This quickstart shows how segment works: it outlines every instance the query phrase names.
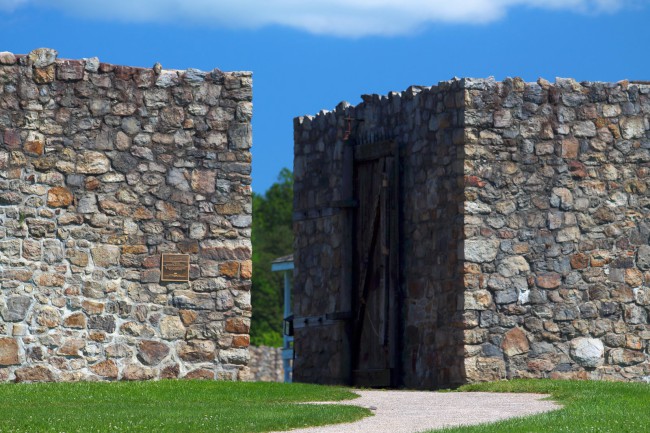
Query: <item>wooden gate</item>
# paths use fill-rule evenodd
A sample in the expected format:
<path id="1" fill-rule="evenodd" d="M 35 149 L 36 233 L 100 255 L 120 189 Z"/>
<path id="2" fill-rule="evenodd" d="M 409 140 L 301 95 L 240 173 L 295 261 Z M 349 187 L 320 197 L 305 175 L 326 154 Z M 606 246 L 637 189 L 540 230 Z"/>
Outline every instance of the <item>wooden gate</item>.
<path id="1" fill-rule="evenodd" d="M 354 213 L 352 309 L 352 384 L 359 386 L 382 387 L 398 386 L 399 374 L 399 322 L 401 310 L 399 284 L 399 154 L 395 142 L 386 142 L 358 145 L 354 147 L 354 195 L 358 204 Z"/>

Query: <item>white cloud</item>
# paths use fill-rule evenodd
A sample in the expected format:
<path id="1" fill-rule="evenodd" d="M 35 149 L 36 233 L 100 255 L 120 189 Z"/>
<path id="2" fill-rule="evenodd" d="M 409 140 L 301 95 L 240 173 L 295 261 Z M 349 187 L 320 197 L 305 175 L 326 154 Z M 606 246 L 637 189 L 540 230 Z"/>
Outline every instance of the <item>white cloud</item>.
<path id="1" fill-rule="evenodd" d="M 0 0 L 0 11 L 12 11 L 16 9 L 17 7 L 22 5 L 28 1 L 29 0 Z"/>
<path id="2" fill-rule="evenodd" d="M 388 36 L 411 33 L 431 23 L 484 23 L 494 21 L 502 17 L 513 7 L 526 7 L 588 13 L 614 12 L 631 3 L 643 0 L 389 0 L 0 0 L 0 10 L 11 11 L 23 5 L 30 4 L 62 10 L 71 14 L 88 17 L 138 22 L 192 22 L 207 25 L 241 28 L 254 28 L 272 25 L 287 26 L 312 33 L 353 37 L 376 35 Z"/>

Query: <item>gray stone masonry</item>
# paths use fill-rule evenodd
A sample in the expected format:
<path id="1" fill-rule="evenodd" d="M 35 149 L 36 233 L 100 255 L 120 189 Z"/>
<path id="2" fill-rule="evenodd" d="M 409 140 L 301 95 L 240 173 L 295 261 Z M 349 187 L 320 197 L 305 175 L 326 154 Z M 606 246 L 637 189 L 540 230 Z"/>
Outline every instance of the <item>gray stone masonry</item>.
<path id="1" fill-rule="evenodd" d="M 251 202 L 250 196 L 252 88 L 251 73 L 243 72 L 161 70 L 160 65 L 147 69 L 100 63 L 98 59 L 61 60 L 53 49 L 37 49 L 27 55 L 0 54 L 0 381 L 140 380 L 176 377 L 233 380 L 247 378 L 250 306 L 251 248 L 250 240 Z M 165 253 L 189 254 L 189 282 L 161 282 L 161 255 Z"/>
<path id="2" fill-rule="evenodd" d="M 401 336 L 401 384 L 408 387 L 433 388 L 478 381 L 523 377 L 650 381 L 650 84 L 623 81 L 617 83 L 585 82 L 558 78 L 554 84 L 542 79 L 529 84 L 516 77 L 499 82 L 492 79 L 456 79 L 430 87 L 416 87 L 386 96 L 366 95 L 357 107 L 342 102 L 334 111 L 295 119 L 295 211 L 295 315 L 314 316 L 340 310 L 344 303 L 341 252 L 345 242 L 343 209 L 321 211 L 342 198 L 345 147 L 353 144 L 342 139 L 350 124 L 354 142 L 396 141 L 401 154 Z M 294 374 L 297 381 L 341 383 L 349 379 L 341 359 L 346 350 L 344 322 L 327 326 L 296 329 Z"/>

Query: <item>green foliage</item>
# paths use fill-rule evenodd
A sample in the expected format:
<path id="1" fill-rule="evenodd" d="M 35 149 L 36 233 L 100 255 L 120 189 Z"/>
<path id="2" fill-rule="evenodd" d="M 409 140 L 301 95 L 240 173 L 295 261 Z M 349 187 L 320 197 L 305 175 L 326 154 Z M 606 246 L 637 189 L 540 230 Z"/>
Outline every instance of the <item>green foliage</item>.
<path id="1" fill-rule="evenodd" d="M 271 272 L 271 261 L 279 257 L 291 254 L 293 250 L 293 233 L 292 224 L 293 202 L 293 175 L 291 171 L 285 168 L 279 174 L 278 181 L 269 188 L 264 195 L 253 193 L 253 212 L 252 235 L 253 258 L 252 299 L 253 313 L 251 327 L 251 344 L 256 345 L 281 346 L 282 342 L 283 296 L 283 277 L 281 273 Z"/>
<path id="2" fill-rule="evenodd" d="M 650 385 L 643 383 L 631 383 L 592 381 L 519 380 L 511 380 L 491 383 L 475 384 L 463 386 L 457 391 L 506 392 L 534 393 L 549 394 L 551 399 L 562 405 L 562 409 L 538 415 L 513 419 L 472 427 L 452 428 L 435 431 L 450 433 L 519 433 L 523 432 L 548 433 L 564 432 L 571 433 L 595 432 L 602 433 L 616 433 L 650 431 L 650 412 L 647 405 L 650 400 Z"/>
<path id="3" fill-rule="evenodd" d="M 261 383 L 241 383 L 206 381 L 159 381 L 153 382 L 10 384 L 0 384 L 0 431 L 5 432 L 136 432 L 211 432 L 248 433 L 287 430 L 301 427 L 355 421 L 369 414 L 368 410 L 352 406 L 332 405 L 299 405 L 294 403 L 309 401 L 337 401 L 354 398 L 354 394 L 341 388 L 299 384 Z"/>

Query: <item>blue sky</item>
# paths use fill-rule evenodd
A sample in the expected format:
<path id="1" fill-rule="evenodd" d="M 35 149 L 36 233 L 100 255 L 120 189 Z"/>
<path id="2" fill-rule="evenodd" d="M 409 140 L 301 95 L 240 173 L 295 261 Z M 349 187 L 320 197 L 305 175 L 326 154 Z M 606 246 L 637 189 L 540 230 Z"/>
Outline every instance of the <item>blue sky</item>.
<path id="1" fill-rule="evenodd" d="M 581 80 L 617 81 L 623 79 L 650 80 L 650 0 L 403 0 L 396 2 L 385 0 L 240 0 L 233 2 L 217 0 L 0 0 L 0 51 L 26 53 L 37 47 L 54 47 L 62 58 L 99 57 L 102 62 L 148 67 L 159 61 L 165 68 L 184 69 L 191 67 L 200 69 L 245 70 L 254 71 L 254 106 L 253 191 L 263 193 L 275 180 L 281 167 L 292 167 L 294 117 L 335 107 L 342 100 L 357 104 L 362 94 L 405 90 L 410 84 L 429 85 L 455 77 L 519 76 L 530 82 L 541 76 L 552 81 L 556 77 L 572 77 Z"/>

